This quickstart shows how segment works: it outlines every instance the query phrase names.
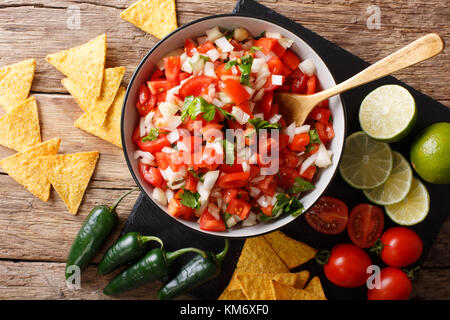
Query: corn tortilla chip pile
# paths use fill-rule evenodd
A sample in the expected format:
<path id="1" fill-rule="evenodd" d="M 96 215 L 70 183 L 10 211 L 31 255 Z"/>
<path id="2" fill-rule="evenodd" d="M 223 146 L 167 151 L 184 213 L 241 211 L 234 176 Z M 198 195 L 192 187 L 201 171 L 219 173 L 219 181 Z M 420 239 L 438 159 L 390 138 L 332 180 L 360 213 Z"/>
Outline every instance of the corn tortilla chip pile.
<path id="1" fill-rule="evenodd" d="M 178 27 L 177 24 L 175 0 L 139 0 L 120 14 L 121 18 L 133 24 L 144 31 L 153 35 L 159 39 L 161 39 Z"/>
<path id="2" fill-rule="evenodd" d="M 305 270 L 295 273 L 288 272 L 291 269 L 297 267 L 315 257 L 316 250 L 303 243 L 289 237 L 279 231 L 277 231 L 263 236 L 247 239 L 242 250 L 234 273 L 230 282 L 219 298 L 219 300 L 326 300 L 320 281 L 319 277 L 314 277 L 308 282 L 310 275 L 309 271 Z"/>
<path id="3" fill-rule="evenodd" d="M 46 60 L 68 77 L 61 80 L 62 84 L 74 98 L 81 109 L 86 112 L 73 124 L 78 128 L 109 142 L 121 148 L 120 122 L 121 114 L 121 106 L 123 102 L 124 95 L 121 93 L 124 89 L 119 90 L 125 71 L 125 67 L 105 68 L 106 50 L 106 35 L 103 34 L 87 43 L 71 49 L 48 55 Z"/>

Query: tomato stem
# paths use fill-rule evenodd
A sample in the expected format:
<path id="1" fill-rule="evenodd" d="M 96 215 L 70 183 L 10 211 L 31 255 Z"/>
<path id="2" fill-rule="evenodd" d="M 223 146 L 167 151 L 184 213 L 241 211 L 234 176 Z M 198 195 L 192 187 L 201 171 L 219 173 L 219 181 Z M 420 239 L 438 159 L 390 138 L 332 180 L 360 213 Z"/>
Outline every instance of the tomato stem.
<path id="1" fill-rule="evenodd" d="M 410 279 L 412 281 L 414 281 L 417 275 L 419 270 L 420 270 L 420 266 L 415 266 L 417 267 L 414 267 L 406 269 L 402 269 Z"/>
<path id="2" fill-rule="evenodd" d="M 319 252 L 318 252 L 316 256 L 315 257 L 315 261 L 320 265 L 324 265 L 328 262 L 330 255 L 331 254 L 329 250 L 323 250 Z"/>
<path id="3" fill-rule="evenodd" d="M 377 239 L 373 246 L 368 250 L 371 252 L 373 252 L 377 254 L 378 255 L 380 255 L 382 250 L 386 245 L 381 242 L 381 239 Z"/>

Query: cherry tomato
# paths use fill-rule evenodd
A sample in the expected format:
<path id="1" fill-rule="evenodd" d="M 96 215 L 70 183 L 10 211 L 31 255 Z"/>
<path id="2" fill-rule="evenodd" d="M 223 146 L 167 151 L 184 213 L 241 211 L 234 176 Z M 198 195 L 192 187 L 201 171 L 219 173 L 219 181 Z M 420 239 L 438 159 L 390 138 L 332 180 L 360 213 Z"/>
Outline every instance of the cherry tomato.
<path id="1" fill-rule="evenodd" d="M 200 95 L 204 89 L 205 90 L 210 84 L 216 83 L 216 79 L 206 76 L 196 76 L 186 81 L 181 87 L 179 91 L 180 95 L 183 97 L 191 96 L 191 95 L 196 97 Z"/>
<path id="2" fill-rule="evenodd" d="M 164 147 L 170 147 L 170 142 L 168 141 L 166 136 L 159 135 L 161 136 L 157 139 L 153 141 L 145 141 L 145 142 L 140 139 L 136 142 L 140 150 L 153 153 L 161 151 Z"/>
<path id="3" fill-rule="evenodd" d="M 359 287 L 365 284 L 369 276 L 367 269 L 372 263 L 370 258 L 364 250 L 352 244 L 345 243 L 334 246 L 331 252 L 328 261 L 324 266 L 324 271 L 326 276 L 329 281 L 338 286 L 348 288 L 354 288 Z"/>
<path id="4" fill-rule="evenodd" d="M 288 148 L 294 151 L 299 152 L 305 151 L 306 146 L 310 143 L 310 137 L 308 133 L 300 133 L 302 134 L 295 135 L 291 144 L 289 144 Z"/>
<path id="5" fill-rule="evenodd" d="M 232 79 L 226 79 L 222 84 L 222 88 L 225 94 L 227 94 L 235 104 L 240 104 L 249 99 L 250 95 L 246 89 L 237 81 Z"/>
<path id="6" fill-rule="evenodd" d="M 345 203 L 338 199 L 327 196 L 323 196 L 305 215 L 305 219 L 312 228 L 321 233 L 334 235 L 343 232 L 347 226 L 348 214 L 348 209 Z"/>
<path id="7" fill-rule="evenodd" d="M 202 215 L 199 220 L 199 225 L 200 229 L 208 231 L 225 231 L 226 229 L 225 223 L 221 217 L 220 216 L 218 221 L 207 209 L 202 213 Z"/>
<path id="8" fill-rule="evenodd" d="M 159 168 L 153 167 L 150 166 L 145 164 L 139 163 L 139 171 L 141 175 L 142 178 L 147 182 L 154 186 L 159 188 L 163 188 L 166 184 L 166 183 L 160 172 Z"/>
<path id="9" fill-rule="evenodd" d="M 381 237 L 381 242 L 383 246 L 381 253 L 381 259 L 388 265 L 394 267 L 402 267 L 410 265 L 417 261 L 421 257 L 423 249 L 423 243 L 417 233 L 410 229 L 405 227 L 394 227 L 385 231 Z"/>
<path id="10" fill-rule="evenodd" d="M 217 182 L 217 186 L 223 188 L 238 188 L 247 185 L 250 174 L 249 172 L 237 172 L 239 173 L 222 174 L 224 175 L 220 176 Z"/>
<path id="11" fill-rule="evenodd" d="M 380 288 L 374 288 L 368 290 L 368 300 L 405 300 L 409 299 L 412 289 L 412 285 L 411 281 L 405 272 L 397 268 L 391 267 L 387 267 L 382 269 L 380 273 Z"/>
<path id="12" fill-rule="evenodd" d="M 368 204 L 359 204 L 351 210 L 348 221 L 347 230 L 349 237 L 354 244 L 362 248 L 368 248 L 372 247 L 377 239 L 379 239 L 384 227 L 384 213 L 379 207 Z"/>
<path id="13" fill-rule="evenodd" d="M 164 58 L 165 72 L 166 77 L 168 81 L 177 81 L 180 72 L 181 66 L 181 62 L 180 57 L 166 57 L 168 58 Z"/>
<path id="14" fill-rule="evenodd" d="M 237 215 L 242 220 L 246 219 L 252 207 L 250 203 L 241 199 L 236 198 L 229 201 L 226 211 L 227 212 L 231 214 Z"/>
<path id="15" fill-rule="evenodd" d="M 168 207 L 168 211 L 172 216 L 181 218 L 186 220 L 190 220 L 193 217 L 194 213 L 194 209 L 193 209 L 182 204 L 180 200 L 174 197 L 169 202 Z"/>

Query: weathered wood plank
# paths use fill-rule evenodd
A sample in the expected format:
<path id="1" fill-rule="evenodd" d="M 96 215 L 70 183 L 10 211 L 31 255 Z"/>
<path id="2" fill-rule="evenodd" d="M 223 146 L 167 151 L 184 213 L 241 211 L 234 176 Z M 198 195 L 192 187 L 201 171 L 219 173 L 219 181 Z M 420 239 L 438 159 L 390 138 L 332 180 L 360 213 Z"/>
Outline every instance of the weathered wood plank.
<path id="1" fill-rule="evenodd" d="M 86 270 L 82 273 L 81 282 L 81 288 L 77 290 L 67 288 L 64 278 L 64 274 L 65 264 L 61 263 L 29 262 L 18 262 L 0 261 L 0 299 L 29 300 L 37 299 L 52 300 L 71 299 L 94 300 L 127 299 L 142 300 L 155 299 L 162 282 L 154 282 L 115 297 L 110 297 L 103 294 L 102 290 L 112 278 L 115 274 L 112 274 L 104 277 L 97 275 L 96 265 L 89 265 Z M 187 296 L 183 296 L 178 299 L 191 299 Z"/>

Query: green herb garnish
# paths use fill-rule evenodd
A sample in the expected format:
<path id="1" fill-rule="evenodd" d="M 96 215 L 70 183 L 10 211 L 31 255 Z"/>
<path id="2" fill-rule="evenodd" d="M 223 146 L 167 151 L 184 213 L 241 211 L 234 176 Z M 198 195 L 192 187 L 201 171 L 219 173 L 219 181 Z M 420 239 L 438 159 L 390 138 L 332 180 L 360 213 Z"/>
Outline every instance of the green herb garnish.
<path id="1" fill-rule="evenodd" d="M 190 168 L 189 167 L 188 172 L 190 172 L 194 178 L 202 182 L 204 181 L 203 176 L 205 174 L 198 174 L 194 169 Z"/>
<path id="2" fill-rule="evenodd" d="M 262 32 L 253 39 L 258 40 L 261 38 L 265 37 L 265 31 Z"/>
<path id="3" fill-rule="evenodd" d="M 300 177 L 296 177 L 295 180 L 294 185 L 287 190 L 287 193 L 292 194 L 294 194 L 302 192 L 306 192 L 314 189 L 315 187 L 314 185 L 309 182 L 305 180 Z"/>
<path id="4" fill-rule="evenodd" d="M 182 187 L 183 191 L 181 195 L 181 201 L 180 199 L 181 204 L 182 204 L 193 209 L 197 209 L 200 208 L 200 203 L 199 198 L 200 200 L 200 194 L 197 192 L 194 193 L 190 191 L 183 188 Z"/>
<path id="5" fill-rule="evenodd" d="M 320 144 L 321 142 L 321 141 L 318 134 L 316 129 L 312 129 L 311 131 L 310 129 L 308 133 L 310 137 L 310 143 L 313 144 Z"/>
<path id="6" fill-rule="evenodd" d="M 228 70 L 234 66 L 237 66 L 238 64 L 238 60 L 232 60 L 228 61 L 225 65 L 225 70 Z"/>
<path id="7" fill-rule="evenodd" d="M 304 207 L 297 197 L 293 196 L 292 197 L 285 193 L 281 193 L 276 196 L 277 201 L 272 210 L 272 216 L 268 217 L 269 216 L 262 216 L 260 220 L 265 221 L 271 219 L 275 219 L 279 217 L 284 213 L 289 214 L 295 217 L 303 213 Z"/>
<path id="8" fill-rule="evenodd" d="M 262 49 L 261 47 L 257 46 L 252 46 L 250 50 L 250 53 L 254 53 L 256 51 L 261 51 Z"/>
<path id="9" fill-rule="evenodd" d="M 239 68 L 241 72 L 241 76 L 240 83 L 246 85 L 248 85 L 250 81 L 250 77 L 252 64 L 254 59 L 252 55 L 248 55 L 244 56 L 240 59 L 241 63 L 239 64 Z"/>
<path id="10" fill-rule="evenodd" d="M 197 116 L 201 114 L 203 119 L 207 121 L 211 121 L 214 119 L 216 110 L 219 110 L 223 115 L 229 119 L 231 119 L 232 115 L 224 110 L 214 105 L 209 103 L 202 97 L 187 96 L 184 101 L 184 106 L 181 115 L 182 122 L 188 115 L 191 119 L 196 120 Z"/>
<path id="11" fill-rule="evenodd" d="M 278 123 L 271 123 L 265 120 L 258 118 L 252 118 L 254 119 L 249 119 L 248 122 L 255 128 L 257 132 L 261 129 L 281 129 L 281 125 Z"/>
<path id="12" fill-rule="evenodd" d="M 158 138 L 161 133 L 166 133 L 164 132 L 159 132 L 161 131 L 157 128 L 151 128 L 147 136 L 146 136 L 142 138 L 142 142 L 154 141 L 158 139 Z"/>

